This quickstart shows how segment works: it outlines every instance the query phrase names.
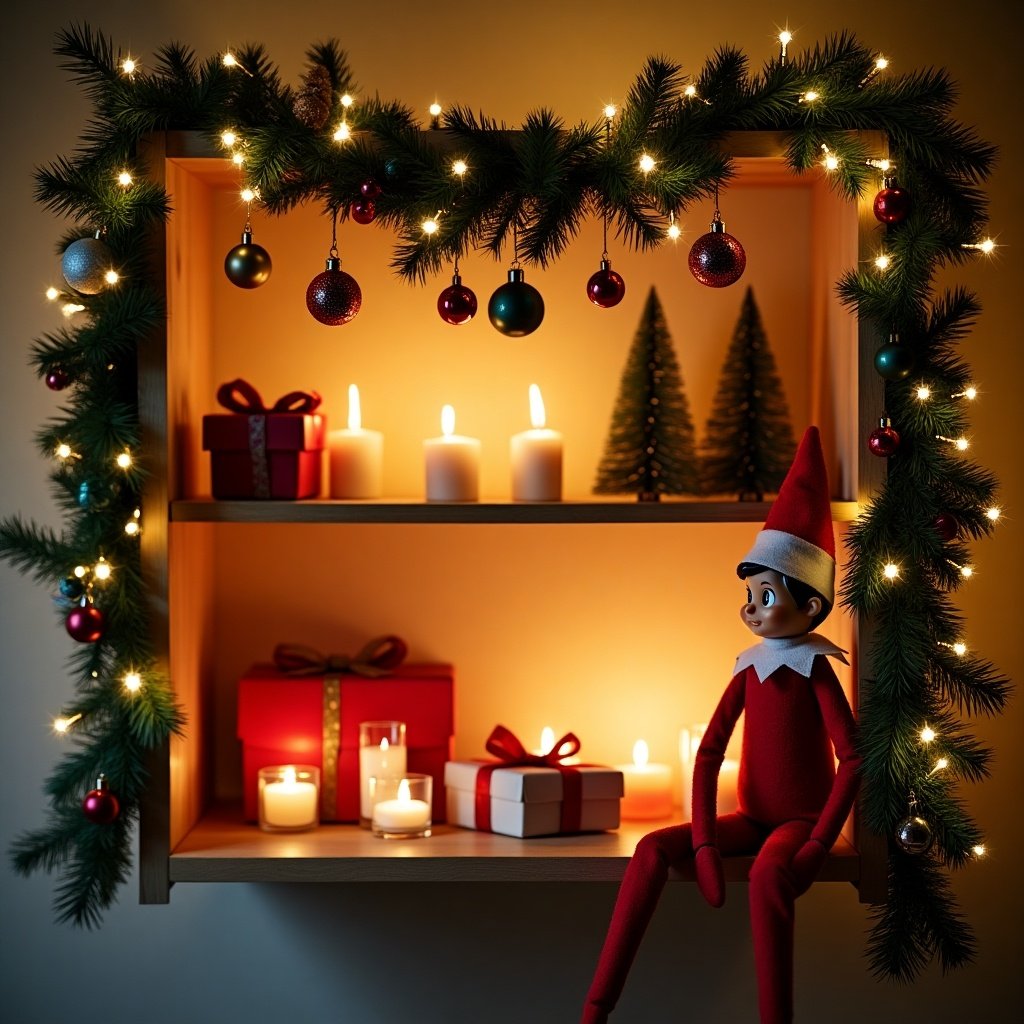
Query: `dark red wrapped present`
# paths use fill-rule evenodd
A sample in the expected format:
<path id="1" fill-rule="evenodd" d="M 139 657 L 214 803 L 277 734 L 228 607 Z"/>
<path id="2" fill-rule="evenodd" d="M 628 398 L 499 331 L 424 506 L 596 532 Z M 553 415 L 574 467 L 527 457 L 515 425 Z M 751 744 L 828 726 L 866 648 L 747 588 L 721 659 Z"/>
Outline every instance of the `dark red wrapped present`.
<path id="1" fill-rule="evenodd" d="M 395 636 L 374 639 L 354 657 L 325 656 L 307 647 L 280 645 L 275 651 L 275 664 L 255 664 L 239 682 L 238 735 L 243 747 L 244 814 L 248 821 L 258 820 L 257 777 L 259 768 L 279 764 L 312 764 L 321 768 L 320 821 L 358 822 L 360 807 L 359 764 L 359 722 L 396 719 L 406 723 L 407 771 L 433 775 L 433 821 L 445 821 L 444 765 L 452 757 L 454 730 L 454 682 L 451 664 L 401 664 L 406 646 Z"/>
<path id="2" fill-rule="evenodd" d="M 326 436 L 326 417 L 315 412 L 321 401 L 319 394 L 294 391 L 283 396 L 268 409 L 257 391 L 246 381 L 237 379 L 221 386 L 217 393 L 217 401 L 231 412 L 227 414 L 208 414 L 203 417 L 203 449 L 211 451 L 213 497 L 219 499 L 299 499 L 319 496 L 321 489 L 322 454 Z"/>

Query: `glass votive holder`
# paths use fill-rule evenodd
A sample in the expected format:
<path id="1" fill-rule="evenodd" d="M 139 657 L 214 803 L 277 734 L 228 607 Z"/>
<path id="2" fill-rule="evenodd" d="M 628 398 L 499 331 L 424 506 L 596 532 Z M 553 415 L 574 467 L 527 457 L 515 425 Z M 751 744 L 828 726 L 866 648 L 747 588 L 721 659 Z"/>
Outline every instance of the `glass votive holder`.
<path id="1" fill-rule="evenodd" d="M 427 774 L 409 773 L 400 778 L 388 777 L 383 778 L 371 777 L 369 786 L 372 804 L 371 826 L 374 836 L 387 839 L 403 839 L 427 837 L 431 836 L 432 776 Z"/>
<path id="2" fill-rule="evenodd" d="M 406 725 L 403 721 L 367 721 L 359 723 L 360 811 L 360 825 L 370 827 L 372 804 L 370 796 L 369 783 L 371 778 L 382 779 L 386 778 L 401 779 L 406 773 L 407 764 Z"/>
<path id="3" fill-rule="evenodd" d="M 260 828 L 269 832 L 295 832 L 313 829 L 319 824 L 319 803 L 320 769 L 311 765 L 278 765 L 264 767 L 258 770 L 258 803 Z"/>

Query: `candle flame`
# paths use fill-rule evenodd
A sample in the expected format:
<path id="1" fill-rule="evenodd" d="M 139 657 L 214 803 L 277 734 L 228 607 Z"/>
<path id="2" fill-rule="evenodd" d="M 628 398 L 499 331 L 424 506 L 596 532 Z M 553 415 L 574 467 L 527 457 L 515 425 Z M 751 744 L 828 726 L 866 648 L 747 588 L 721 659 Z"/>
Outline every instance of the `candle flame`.
<path id="1" fill-rule="evenodd" d="M 455 427 L 455 413 L 454 408 L 447 404 L 442 407 L 441 420 L 442 432 L 445 437 L 449 437 L 453 435 Z"/>
<path id="2" fill-rule="evenodd" d="M 285 785 L 295 785 L 297 781 L 297 774 L 295 768 L 291 767 L 286 767 L 283 772 L 283 781 Z"/>
<path id="3" fill-rule="evenodd" d="M 357 384 L 350 384 L 348 390 L 348 429 L 355 431 L 361 429 L 361 408 L 359 391 Z"/>
<path id="4" fill-rule="evenodd" d="M 390 745 L 387 737 L 383 737 L 380 742 L 380 750 L 385 753 L 389 748 Z"/>
<path id="5" fill-rule="evenodd" d="M 530 410 L 532 426 L 536 429 L 544 428 L 546 422 L 545 409 L 542 396 L 539 387 L 535 384 L 529 385 L 529 396 Z"/>
<path id="6" fill-rule="evenodd" d="M 541 732 L 540 747 L 539 749 L 541 754 L 547 754 L 553 747 L 555 739 L 554 730 L 550 727 L 545 726 Z"/>
<path id="7" fill-rule="evenodd" d="M 398 802 L 411 802 L 411 793 L 409 781 L 408 779 L 402 779 L 399 784 L 397 795 Z"/>
<path id="8" fill-rule="evenodd" d="M 643 767 L 647 765 L 649 758 L 649 751 L 648 744 L 642 739 L 638 739 L 634 745 L 633 750 L 633 762 L 636 767 Z"/>

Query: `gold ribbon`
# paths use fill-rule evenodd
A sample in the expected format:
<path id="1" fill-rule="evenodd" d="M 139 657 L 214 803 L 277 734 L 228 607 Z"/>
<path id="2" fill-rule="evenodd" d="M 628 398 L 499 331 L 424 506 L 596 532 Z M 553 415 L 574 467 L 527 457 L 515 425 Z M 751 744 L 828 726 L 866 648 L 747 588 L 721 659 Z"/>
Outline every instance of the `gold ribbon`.
<path id="1" fill-rule="evenodd" d="M 321 802 L 321 817 L 325 820 L 334 820 L 337 816 L 337 794 L 338 760 L 340 749 L 340 692 L 341 680 L 339 675 L 329 675 L 324 678 L 322 697 L 322 764 L 320 798 Z"/>

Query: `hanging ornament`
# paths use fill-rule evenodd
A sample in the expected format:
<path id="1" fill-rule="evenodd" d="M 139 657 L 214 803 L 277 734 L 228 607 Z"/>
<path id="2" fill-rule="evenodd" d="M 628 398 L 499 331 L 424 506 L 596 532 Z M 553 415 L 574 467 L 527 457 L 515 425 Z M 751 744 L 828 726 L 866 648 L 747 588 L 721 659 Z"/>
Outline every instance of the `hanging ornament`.
<path id="1" fill-rule="evenodd" d="M 475 316 L 478 308 L 478 301 L 474 292 L 463 284 L 459 271 L 458 257 L 456 257 L 452 280 L 452 284 L 439 294 L 437 302 L 437 310 L 442 320 L 449 324 L 457 326 L 467 323 Z"/>
<path id="2" fill-rule="evenodd" d="M 868 447 L 871 453 L 879 457 L 888 457 L 894 454 L 899 447 L 901 439 L 897 430 L 892 426 L 889 418 L 884 416 L 880 418 L 879 427 L 872 431 L 868 439 Z"/>
<path id="3" fill-rule="evenodd" d="M 85 594 L 85 586 L 82 580 L 75 576 L 64 577 L 60 582 L 59 587 L 61 595 L 66 598 L 73 601 L 77 601 Z"/>
<path id="4" fill-rule="evenodd" d="M 70 611 L 65 620 L 66 630 L 73 639 L 81 643 L 94 643 L 101 639 L 106 629 L 106 617 L 88 598 L 83 598 L 81 604 Z"/>
<path id="5" fill-rule="evenodd" d="M 114 493 L 113 485 L 96 484 L 87 479 L 79 482 L 77 494 L 77 503 L 81 508 L 89 510 L 97 510 L 107 508 Z"/>
<path id="6" fill-rule="evenodd" d="M 332 90 L 331 76 L 323 65 L 315 65 L 302 77 L 303 85 L 293 99 L 292 108 L 297 119 L 306 127 L 315 131 L 324 127 L 330 117 Z"/>
<path id="7" fill-rule="evenodd" d="M 933 832 L 928 822 L 917 814 L 917 801 L 912 790 L 909 795 L 909 806 L 908 815 L 897 824 L 895 834 L 897 845 L 905 852 L 912 855 L 924 854 L 931 847 L 933 840 Z"/>
<path id="8" fill-rule="evenodd" d="M 367 179 L 360 184 L 360 193 L 363 198 L 369 200 L 377 200 L 382 194 L 383 190 L 379 183 L 373 179 Z"/>
<path id="9" fill-rule="evenodd" d="M 508 281 L 497 288 L 489 299 L 488 314 L 491 323 L 499 332 L 509 337 L 520 337 L 528 335 L 539 327 L 544 317 L 544 303 L 540 292 L 525 281 L 523 268 L 514 265 L 508 272 Z"/>
<path id="10" fill-rule="evenodd" d="M 887 343 L 881 346 L 874 355 L 874 364 L 876 371 L 883 379 L 893 381 L 903 379 L 908 376 L 913 368 L 914 362 L 913 355 L 907 347 L 900 344 L 898 335 L 893 334 Z"/>
<path id="11" fill-rule="evenodd" d="M 100 825 L 108 825 L 112 823 L 120 816 L 120 804 L 118 799 L 110 790 L 105 775 L 101 775 L 97 779 L 96 788 L 87 793 L 82 803 L 82 810 L 84 815 L 90 822 Z"/>
<path id="12" fill-rule="evenodd" d="M 616 272 L 612 270 L 610 260 L 602 259 L 601 268 L 590 277 L 587 284 L 587 295 L 591 302 L 602 308 L 612 308 L 620 302 L 625 294 L 626 287 L 623 278 Z"/>
<path id="13" fill-rule="evenodd" d="M 727 233 L 718 208 L 718 191 L 716 185 L 714 215 L 708 232 L 696 239 L 690 250 L 688 261 L 690 271 L 700 284 L 710 287 L 725 287 L 734 283 L 742 276 L 746 263 L 746 254 L 740 242 L 733 236 Z"/>
<path id="14" fill-rule="evenodd" d="M 70 384 L 71 380 L 70 374 L 61 366 L 53 366 L 44 377 L 46 385 L 50 390 L 59 392 L 63 390 Z"/>
<path id="15" fill-rule="evenodd" d="M 338 326 L 346 324 L 360 311 L 362 296 L 358 282 L 350 275 L 342 270 L 337 245 L 337 210 L 333 218 L 332 242 L 325 270 L 312 279 L 306 291 L 306 305 L 311 315 L 319 322 L 328 326 Z"/>
<path id="16" fill-rule="evenodd" d="M 943 512 L 938 514 L 933 521 L 933 528 L 945 544 L 954 540 L 958 537 L 960 528 L 958 520 L 950 513 Z"/>
<path id="17" fill-rule="evenodd" d="M 74 241 L 65 249 L 62 258 L 62 273 L 69 286 L 80 293 L 90 295 L 96 294 L 103 290 L 106 285 L 106 275 L 111 268 L 112 256 L 110 249 L 101 239 L 103 233 L 102 229 L 96 231 L 94 236 Z"/>
<path id="18" fill-rule="evenodd" d="M 237 287 L 251 289 L 259 287 L 266 283 L 270 276 L 272 268 L 271 257 L 265 248 L 252 242 L 251 224 L 247 220 L 241 239 L 241 243 L 230 249 L 225 258 L 224 267 L 227 278 Z"/>
<path id="19" fill-rule="evenodd" d="M 909 214 L 912 204 L 911 196 L 909 192 L 898 185 L 894 177 L 885 177 L 883 181 L 883 188 L 877 194 L 873 203 L 873 211 L 875 216 L 879 221 L 888 225 L 895 225 L 903 222 Z"/>
<path id="20" fill-rule="evenodd" d="M 369 224 L 375 220 L 376 216 L 376 205 L 374 200 L 370 198 L 361 197 L 351 203 L 349 209 L 350 215 L 355 222 L 364 225 Z"/>

